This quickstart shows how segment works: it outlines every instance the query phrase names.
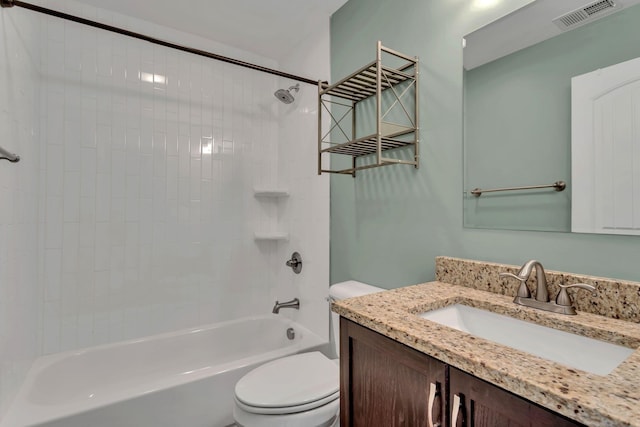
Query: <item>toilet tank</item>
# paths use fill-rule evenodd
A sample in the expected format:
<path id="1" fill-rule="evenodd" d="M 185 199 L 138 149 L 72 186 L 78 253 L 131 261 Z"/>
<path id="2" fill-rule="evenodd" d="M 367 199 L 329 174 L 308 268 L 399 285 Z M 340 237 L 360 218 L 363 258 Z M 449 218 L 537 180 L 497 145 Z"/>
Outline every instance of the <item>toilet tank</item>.
<path id="1" fill-rule="evenodd" d="M 334 284 L 329 289 L 329 297 L 333 300 L 340 300 L 353 297 L 361 296 L 378 292 L 384 291 L 385 289 L 377 287 L 360 282 L 351 280 Z M 331 311 L 330 323 L 331 327 L 331 338 L 336 357 L 339 357 L 339 345 L 340 341 L 339 336 L 339 315 Z"/>

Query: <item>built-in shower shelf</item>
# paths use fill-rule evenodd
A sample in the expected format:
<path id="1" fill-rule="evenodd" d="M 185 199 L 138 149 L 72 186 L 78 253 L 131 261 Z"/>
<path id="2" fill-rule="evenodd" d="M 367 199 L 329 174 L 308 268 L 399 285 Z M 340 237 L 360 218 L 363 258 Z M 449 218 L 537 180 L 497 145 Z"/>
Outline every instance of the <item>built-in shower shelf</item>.
<path id="1" fill-rule="evenodd" d="M 254 241 L 288 241 L 289 237 L 289 234 L 285 232 L 254 232 Z"/>
<path id="2" fill-rule="evenodd" d="M 262 188 L 258 189 L 254 189 L 254 196 L 257 198 L 272 198 L 276 199 L 289 197 L 289 192 L 287 189 L 273 188 Z"/>
<path id="3" fill-rule="evenodd" d="M 271 205 L 274 210 L 279 205 L 279 201 L 289 197 L 289 192 L 287 189 L 275 187 L 266 187 L 262 188 L 254 188 L 254 197 L 259 200 L 267 206 Z M 286 241 L 290 238 L 288 232 L 278 231 L 256 231 L 254 234 L 254 241 L 271 241 L 275 242 L 280 241 Z M 272 222 L 271 226 L 265 226 L 265 228 L 271 228 L 275 229 L 279 228 L 274 220 L 273 214 L 268 222 Z"/>
<path id="4" fill-rule="evenodd" d="M 419 86 L 418 82 L 419 68 L 418 58 L 409 56 L 385 47 L 378 41 L 376 59 L 350 75 L 331 85 L 326 82 L 319 82 L 319 102 L 318 175 L 324 172 L 355 175 L 355 171 L 393 164 L 407 164 L 418 168 L 419 164 L 419 112 Z M 338 154 L 351 157 L 351 167 L 340 169 L 333 169 L 324 166 L 324 156 Z M 382 154 L 398 148 L 413 148 L 413 159 L 404 159 Z M 362 131 L 360 123 L 375 123 L 374 133 L 364 136 L 356 136 L 356 129 Z M 375 113 L 374 121 L 367 117 L 361 118 L 368 112 Z M 371 159 L 362 162 L 356 160 L 364 156 L 371 156 Z M 323 115 L 329 115 L 327 119 L 323 121 Z"/>

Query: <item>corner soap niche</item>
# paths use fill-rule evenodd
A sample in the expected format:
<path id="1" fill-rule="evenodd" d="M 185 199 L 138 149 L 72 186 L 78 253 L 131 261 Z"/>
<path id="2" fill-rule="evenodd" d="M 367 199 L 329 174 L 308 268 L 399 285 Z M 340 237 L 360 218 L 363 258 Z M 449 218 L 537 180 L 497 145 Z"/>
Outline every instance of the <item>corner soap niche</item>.
<path id="1" fill-rule="evenodd" d="M 265 203 L 277 203 L 289 197 L 289 193 L 288 189 L 280 188 L 256 188 L 254 191 L 254 196 L 256 199 Z M 289 237 L 289 233 L 284 231 L 258 231 L 254 232 L 254 241 L 271 241 L 275 242 L 282 241 L 288 241 Z"/>

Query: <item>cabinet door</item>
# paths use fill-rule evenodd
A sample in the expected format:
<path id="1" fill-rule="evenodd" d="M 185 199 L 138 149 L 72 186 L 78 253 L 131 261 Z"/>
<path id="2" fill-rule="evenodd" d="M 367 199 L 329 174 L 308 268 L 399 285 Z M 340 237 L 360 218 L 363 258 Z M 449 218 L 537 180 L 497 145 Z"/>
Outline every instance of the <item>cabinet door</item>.
<path id="1" fill-rule="evenodd" d="M 450 379 L 451 427 L 514 427 L 518 426 L 537 427 L 574 427 L 583 425 L 548 410 L 511 393 L 455 368 L 450 367 L 449 373 Z"/>
<path id="2" fill-rule="evenodd" d="M 418 427 L 445 426 L 448 412 L 446 408 L 446 365 L 426 355 L 348 320 L 341 318 L 340 352 L 341 376 L 341 427 Z"/>

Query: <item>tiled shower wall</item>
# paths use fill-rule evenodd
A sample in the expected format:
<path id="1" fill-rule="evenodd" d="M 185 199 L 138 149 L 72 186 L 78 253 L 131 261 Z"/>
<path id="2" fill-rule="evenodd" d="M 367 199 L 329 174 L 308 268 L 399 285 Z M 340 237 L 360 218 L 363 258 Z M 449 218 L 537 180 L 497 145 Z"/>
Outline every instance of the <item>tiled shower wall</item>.
<path id="1" fill-rule="evenodd" d="M 275 90 L 296 83 L 216 61 L 174 51 L 20 9 L 2 9 L 2 78 L 0 143 L 24 157 L 18 165 L 0 162 L 0 344 L 0 418 L 34 359 L 42 355 L 250 315 L 269 314 L 275 299 L 301 298 L 301 311 L 283 310 L 282 315 L 298 319 L 315 332 L 327 337 L 328 233 L 328 178 L 315 176 L 316 88 L 303 84 L 296 103 L 285 106 L 272 97 Z M 275 61 L 142 21 L 63 0 L 37 2 L 52 8 L 273 68 L 281 68 Z M 313 78 L 328 79 L 328 26 L 292 53 L 286 70 Z M 279 202 L 254 198 L 254 188 L 288 188 L 291 196 Z M 301 275 L 295 275 L 283 264 L 293 250 L 301 250 L 306 263 Z M 254 242 L 254 231 L 288 231 L 288 241 Z"/>
<path id="2" fill-rule="evenodd" d="M 254 187 L 292 187 L 278 171 L 280 162 L 314 162 L 310 159 L 279 158 L 279 146 L 289 143 L 279 135 L 283 109 L 272 94 L 279 86 L 293 84 L 268 75 L 65 22 L 47 20 L 42 67 L 47 117 L 43 116 L 43 135 L 47 135 L 45 264 L 43 352 L 49 353 L 249 315 L 269 313 L 273 304 L 273 289 L 284 264 L 287 242 L 254 242 L 254 232 L 271 227 L 289 229 L 288 221 L 280 217 L 282 207 L 270 208 L 253 196 Z M 85 8 L 74 9 L 73 3 L 64 3 L 72 12 L 146 33 L 276 68 L 275 62 L 137 20 Z M 298 126 L 294 140 L 304 139 L 314 146 L 315 126 Z M 313 96 L 305 104 L 297 102 L 295 108 L 301 111 L 314 107 Z M 328 268 L 328 246 L 327 251 L 317 262 Z M 288 204 L 305 207 L 292 193 Z M 326 282 L 308 281 L 308 285 L 326 289 Z M 302 177 L 293 175 L 290 182 L 299 182 Z M 307 191 L 305 197 L 311 201 L 314 193 Z M 304 168 L 303 174 L 313 174 L 313 169 Z M 328 241 L 328 232 L 321 236 Z"/>
<path id="3" fill-rule="evenodd" d="M 46 146 L 46 211 L 44 264 L 44 308 L 43 353 L 48 353 L 104 343 L 268 311 L 270 280 L 265 275 L 271 256 L 253 241 L 253 231 L 263 216 L 252 193 L 255 185 L 277 184 L 278 105 L 274 97 L 275 77 L 59 20 L 47 19 L 42 54 L 43 93 L 46 99 L 42 117 L 43 142 Z M 132 19 L 81 8 L 77 13 L 176 40 L 199 44 L 195 39 Z"/>
<path id="4" fill-rule="evenodd" d="M 294 318 L 318 334 L 327 337 L 329 309 L 327 301 L 329 278 L 329 209 L 330 205 L 329 174 L 317 176 L 317 87 L 301 84 L 300 91 L 295 93 L 296 103 L 287 105 L 280 104 L 278 113 L 279 119 L 278 170 L 279 182 L 287 183 L 291 196 L 281 205 L 279 220 L 290 235 L 289 242 L 278 244 L 278 258 L 273 264 L 278 268 L 275 283 L 272 289 L 272 300 L 279 299 L 280 301 L 298 296 L 301 301 L 301 311 L 283 310 L 284 315 Z M 327 28 L 318 28 L 316 33 L 310 36 L 281 63 L 281 68 L 307 77 L 329 80 L 329 30 L 327 21 Z M 285 260 L 289 258 L 294 250 L 300 252 L 303 259 L 303 268 L 301 274 L 293 274 L 291 270 L 283 265 Z M 292 82 L 281 81 L 280 87 L 288 87 Z M 324 129 L 329 127 L 325 122 Z"/>
<path id="5" fill-rule="evenodd" d="M 37 338 L 41 323 L 41 310 L 40 287 L 38 281 L 38 234 L 40 223 L 38 206 L 39 166 L 38 124 L 39 92 L 38 64 L 39 58 L 38 20 L 24 10 L 11 13 L 4 9 L 0 9 L 0 146 L 21 156 L 21 162 L 13 164 L 0 159 L 0 416 L 5 412 L 8 400 L 14 395 L 32 362 L 40 353 Z"/>

